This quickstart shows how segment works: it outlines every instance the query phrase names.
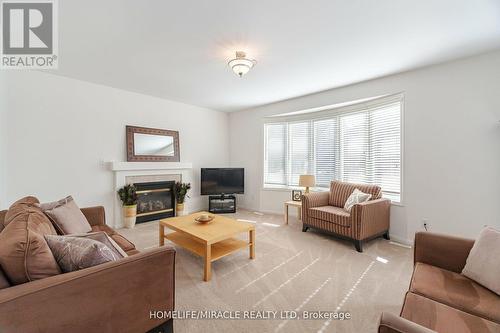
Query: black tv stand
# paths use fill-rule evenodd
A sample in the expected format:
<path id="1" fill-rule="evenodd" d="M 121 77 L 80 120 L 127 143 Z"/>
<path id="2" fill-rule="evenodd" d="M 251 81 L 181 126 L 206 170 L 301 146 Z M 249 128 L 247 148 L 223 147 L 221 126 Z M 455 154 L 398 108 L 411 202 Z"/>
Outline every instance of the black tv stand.
<path id="1" fill-rule="evenodd" d="M 216 214 L 221 213 L 236 213 L 236 196 L 234 195 L 220 194 L 222 195 L 209 195 L 209 212 Z"/>

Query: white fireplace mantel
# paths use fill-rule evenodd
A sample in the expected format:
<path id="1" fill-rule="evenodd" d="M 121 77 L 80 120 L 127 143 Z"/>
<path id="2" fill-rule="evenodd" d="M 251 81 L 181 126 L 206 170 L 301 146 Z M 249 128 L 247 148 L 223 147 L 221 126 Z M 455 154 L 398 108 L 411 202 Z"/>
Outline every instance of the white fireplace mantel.
<path id="1" fill-rule="evenodd" d="M 192 163 L 182 162 L 118 162 L 112 161 L 114 162 L 110 162 L 110 166 L 111 170 L 116 172 L 119 171 L 128 171 L 151 170 L 169 170 L 188 169 L 192 169 Z"/>
<path id="2" fill-rule="evenodd" d="M 109 168 L 114 174 L 114 193 L 118 192 L 118 189 L 129 183 L 128 179 L 132 177 L 143 177 L 152 176 L 152 178 L 165 175 L 178 175 L 183 182 L 192 183 L 193 179 L 192 172 L 192 163 L 186 162 L 118 162 L 114 161 L 109 163 Z M 121 228 L 123 225 L 122 212 L 122 207 L 117 195 L 115 195 L 114 206 L 114 219 L 112 227 L 117 228 Z"/>

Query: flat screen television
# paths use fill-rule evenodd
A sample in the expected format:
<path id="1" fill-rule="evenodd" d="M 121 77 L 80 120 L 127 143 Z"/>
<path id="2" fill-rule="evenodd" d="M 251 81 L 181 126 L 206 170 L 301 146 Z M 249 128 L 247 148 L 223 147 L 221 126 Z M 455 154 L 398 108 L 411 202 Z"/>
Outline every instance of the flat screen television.
<path id="1" fill-rule="evenodd" d="M 201 168 L 201 195 L 237 194 L 244 194 L 244 168 Z"/>

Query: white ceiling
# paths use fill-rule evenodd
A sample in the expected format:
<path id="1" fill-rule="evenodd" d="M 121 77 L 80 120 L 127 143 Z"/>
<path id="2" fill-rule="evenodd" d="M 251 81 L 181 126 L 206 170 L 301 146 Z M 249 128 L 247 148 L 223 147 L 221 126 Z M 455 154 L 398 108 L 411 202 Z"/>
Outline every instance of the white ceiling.
<path id="1" fill-rule="evenodd" d="M 213 0 L 78 0 L 59 1 L 59 69 L 57 74 L 218 110 L 233 111 L 286 99 L 486 51 L 500 47 L 500 1 L 496 0 L 264 0 L 245 1 Z M 241 80 L 227 66 L 227 62 L 236 50 L 244 50 L 259 63 Z"/>

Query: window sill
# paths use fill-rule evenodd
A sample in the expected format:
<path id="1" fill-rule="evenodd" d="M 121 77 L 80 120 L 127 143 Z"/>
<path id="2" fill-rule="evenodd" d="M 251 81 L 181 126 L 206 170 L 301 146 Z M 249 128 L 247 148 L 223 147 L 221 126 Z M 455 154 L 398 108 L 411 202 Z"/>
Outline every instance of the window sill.
<path id="1" fill-rule="evenodd" d="M 298 187 L 290 186 L 278 186 L 280 185 L 272 186 L 267 185 L 261 188 L 262 191 L 272 191 L 285 192 L 289 192 L 293 190 L 300 190 L 304 193 L 305 189 L 306 188 L 297 186 Z M 322 188 L 317 187 L 313 188 L 310 188 L 310 191 L 315 192 L 319 192 L 328 191 L 328 188 Z"/>
<path id="2" fill-rule="evenodd" d="M 263 187 L 262 186 L 261 191 L 270 192 L 290 192 L 293 190 L 300 190 L 304 192 L 304 188 L 303 187 L 283 186 L 275 185 L 277 186 L 271 186 L 267 185 Z M 402 201 L 397 201 L 390 197 L 384 197 L 390 199 L 391 199 L 391 205 L 400 207 L 404 207 L 405 206 Z M 324 188 L 316 187 L 314 188 L 310 188 L 311 193 L 312 192 L 325 192 L 329 190 L 328 188 Z"/>

